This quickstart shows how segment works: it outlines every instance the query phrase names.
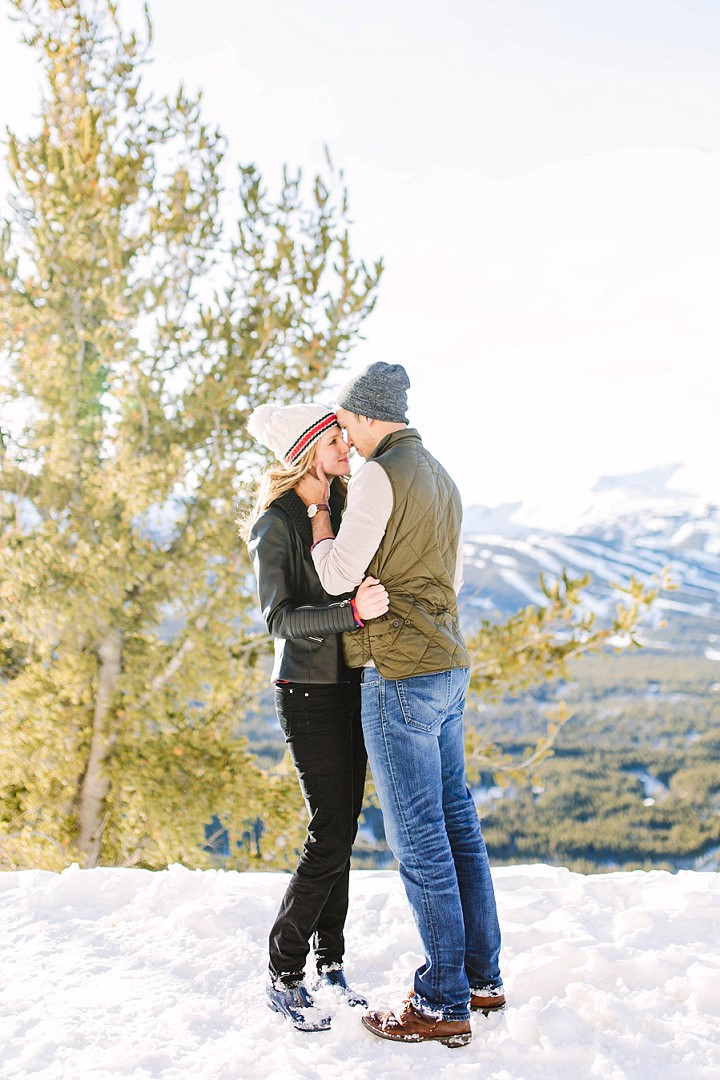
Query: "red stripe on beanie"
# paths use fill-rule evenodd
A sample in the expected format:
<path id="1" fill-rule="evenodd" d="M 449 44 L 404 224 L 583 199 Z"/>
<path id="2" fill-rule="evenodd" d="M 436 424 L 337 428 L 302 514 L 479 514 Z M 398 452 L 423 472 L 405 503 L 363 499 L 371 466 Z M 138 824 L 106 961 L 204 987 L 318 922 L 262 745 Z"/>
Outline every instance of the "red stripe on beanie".
<path id="1" fill-rule="evenodd" d="M 285 457 L 286 463 L 291 464 L 306 450 L 328 429 L 338 423 L 335 412 L 330 412 L 301 434 L 300 436 L 287 452 Z"/>

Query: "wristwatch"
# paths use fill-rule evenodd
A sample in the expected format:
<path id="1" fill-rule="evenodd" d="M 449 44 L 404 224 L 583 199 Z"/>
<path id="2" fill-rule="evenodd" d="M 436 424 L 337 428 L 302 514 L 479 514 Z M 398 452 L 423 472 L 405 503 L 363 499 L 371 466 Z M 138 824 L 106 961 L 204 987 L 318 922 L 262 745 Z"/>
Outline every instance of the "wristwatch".
<path id="1" fill-rule="evenodd" d="M 329 508 L 328 504 L 321 503 L 319 504 L 310 504 L 307 508 L 307 514 L 310 519 L 314 518 L 319 511 L 323 510 L 329 512 Z"/>

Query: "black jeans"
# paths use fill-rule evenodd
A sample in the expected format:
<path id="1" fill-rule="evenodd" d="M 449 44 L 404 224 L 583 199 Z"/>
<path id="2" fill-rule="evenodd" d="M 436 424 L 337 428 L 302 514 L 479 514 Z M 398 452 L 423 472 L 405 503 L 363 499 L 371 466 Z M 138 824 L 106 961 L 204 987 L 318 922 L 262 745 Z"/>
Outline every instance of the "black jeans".
<path id="1" fill-rule="evenodd" d="M 301 980 L 312 940 L 317 968 L 343 963 L 344 926 L 347 913 L 350 857 L 362 804 L 367 761 L 360 718 L 360 682 L 353 677 L 353 682 L 335 685 L 289 684 L 276 685 L 276 710 L 297 774 L 310 819 L 301 857 L 283 899 L 269 938 L 270 974 L 291 981 Z"/>

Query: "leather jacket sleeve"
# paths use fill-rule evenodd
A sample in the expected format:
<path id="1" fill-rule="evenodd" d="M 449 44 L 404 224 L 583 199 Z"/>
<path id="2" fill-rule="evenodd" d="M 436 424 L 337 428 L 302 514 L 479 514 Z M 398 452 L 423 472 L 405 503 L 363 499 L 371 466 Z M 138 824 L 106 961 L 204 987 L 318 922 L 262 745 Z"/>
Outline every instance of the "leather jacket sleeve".
<path id="1" fill-rule="evenodd" d="M 326 636 L 356 629 L 354 617 L 349 599 L 315 604 L 297 604 L 297 586 L 293 588 L 293 576 L 302 570 L 296 567 L 297 556 L 293 548 L 289 524 L 282 514 L 270 512 L 263 513 L 254 526 L 249 546 L 258 584 L 258 592 L 263 618 L 269 632 L 273 637 L 286 639 L 301 638 L 320 640 Z"/>

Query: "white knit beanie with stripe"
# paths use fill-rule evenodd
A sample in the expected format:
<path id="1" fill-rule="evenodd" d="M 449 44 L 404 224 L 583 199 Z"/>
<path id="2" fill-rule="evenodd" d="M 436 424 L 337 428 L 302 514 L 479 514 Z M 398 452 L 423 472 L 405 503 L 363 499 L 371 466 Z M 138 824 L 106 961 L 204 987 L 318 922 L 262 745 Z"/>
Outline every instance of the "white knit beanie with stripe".
<path id="1" fill-rule="evenodd" d="M 253 437 L 273 452 L 279 460 L 286 464 L 292 464 L 319 439 L 322 434 L 338 422 L 335 413 L 325 405 L 313 403 L 303 403 L 287 406 L 277 406 L 269 404 L 260 405 L 252 413 L 247 424 L 248 430 Z"/>

